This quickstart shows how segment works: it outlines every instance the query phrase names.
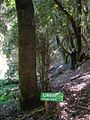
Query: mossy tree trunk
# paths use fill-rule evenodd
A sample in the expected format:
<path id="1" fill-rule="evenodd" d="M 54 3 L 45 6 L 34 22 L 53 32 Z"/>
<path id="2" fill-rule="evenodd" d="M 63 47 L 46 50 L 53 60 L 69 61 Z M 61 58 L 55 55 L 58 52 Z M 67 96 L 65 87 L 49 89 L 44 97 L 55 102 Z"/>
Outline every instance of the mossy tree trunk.
<path id="1" fill-rule="evenodd" d="M 17 13 L 18 21 L 19 43 L 19 69 L 20 85 L 20 94 L 21 92 L 20 101 L 21 107 L 24 109 L 30 109 L 31 107 L 32 106 L 37 105 L 38 99 L 38 90 L 36 78 L 36 49 L 35 32 L 34 15 L 34 10 L 32 0 L 15 0 L 16 4 Z"/>

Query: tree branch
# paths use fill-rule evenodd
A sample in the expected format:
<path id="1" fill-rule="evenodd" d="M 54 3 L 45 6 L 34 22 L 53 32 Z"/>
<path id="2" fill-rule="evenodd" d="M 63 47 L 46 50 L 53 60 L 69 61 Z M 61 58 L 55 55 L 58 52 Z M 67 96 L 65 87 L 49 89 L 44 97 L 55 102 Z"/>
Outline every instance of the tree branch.
<path id="1" fill-rule="evenodd" d="M 79 41 L 79 37 L 78 28 L 74 19 L 73 16 L 72 16 L 67 12 L 69 11 L 66 11 L 64 7 L 62 5 L 58 0 L 54 0 L 55 2 L 58 6 L 61 11 L 63 11 L 63 12 L 67 17 L 70 21 L 76 36 L 77 40 L 78 41 Z"/>

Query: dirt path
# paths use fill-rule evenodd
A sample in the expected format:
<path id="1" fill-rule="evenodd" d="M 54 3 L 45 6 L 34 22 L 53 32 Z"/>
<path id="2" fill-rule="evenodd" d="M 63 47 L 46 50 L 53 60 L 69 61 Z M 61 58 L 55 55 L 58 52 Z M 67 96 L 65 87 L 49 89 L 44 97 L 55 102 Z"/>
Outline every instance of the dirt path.
<path id="1" fill-rule="evenodd" d="M 56 91 L 60 91 L 64 92 L 64 97 L 65 95 L 64 101 L 60 103 L 60 106 L 62 110 L 60 115 L 60 119 L 63 120 L 90 120 L 90 60 L 88 60 L 88 61 L 78 68 L 78 70 L 72 71 L 70 71 L 63 75 L 58 76 L 53 83 L 53 90 Z"/>

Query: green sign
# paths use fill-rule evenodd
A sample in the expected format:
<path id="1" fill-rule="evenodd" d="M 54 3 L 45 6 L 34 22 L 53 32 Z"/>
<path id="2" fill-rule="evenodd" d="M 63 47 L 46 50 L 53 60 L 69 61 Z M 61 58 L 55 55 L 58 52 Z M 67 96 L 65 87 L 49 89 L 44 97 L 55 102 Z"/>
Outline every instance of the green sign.
<path id="1" fill-rule="evenodd" d="M 41 101 L 54 101 L 58 102 L 63 101 L 64 94 L 60 92 L 41 92 L 41 99 L 40 97 Z"/>

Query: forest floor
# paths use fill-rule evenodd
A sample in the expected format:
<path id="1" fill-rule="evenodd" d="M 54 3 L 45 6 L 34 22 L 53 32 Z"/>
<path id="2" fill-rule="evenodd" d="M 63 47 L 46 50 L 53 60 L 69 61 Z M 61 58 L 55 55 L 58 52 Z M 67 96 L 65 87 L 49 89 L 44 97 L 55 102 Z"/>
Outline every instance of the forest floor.
<path id="1" fill-rule="evenodd" d="M 67 72 L 66 73 L 56 77 L 55 81 L 53 83 L 53 89 L 56 91 L 60 91 L 64 92 L 64 97 L 65 95 L 64 101 L 60 103 L 61 109 L 60 120 L 90 120 L 90 60 L 88 60 L 88 61 L 84 63 L 84 64 L 74 71 L 71 71 L 71 70 Z"/>
<path id="2" fill-rule="evenodd" d="M 44 106 L 38 108 L 26 113 L 20 109 L 19 105 L 19 101 L 18 101 L 17 97 L 13 96 L 12 101 L 10 102 L 8 102 L 0 106 L 0 120 L 90 120 L 90 65 L 90 60 L 87 61 L 77 69 L 73 71 L 71 70 L 65 71 L 64 74 L 56 71 L 58 71 L 59 70 L 55 68 L 51 74 L 51 86 L 54 92 L 55 91 L 60 91 L 64 93 L 64 101 L 59 103 L 60 107 L 60 113 L 59 117 L 57 117 L 56 108 L 54 102 L 50 103 L 49 107 L 50 106 L 54 106 L 53 107 L 50 111 L 49 115 L 46 115 L 45 112 Z M 56 73 L 56 74 L 53 73 L 57 72 Z"/>

